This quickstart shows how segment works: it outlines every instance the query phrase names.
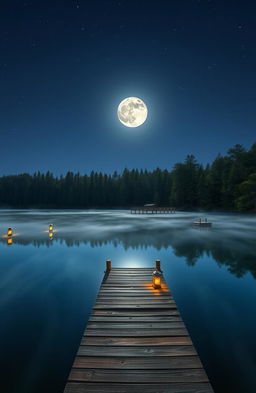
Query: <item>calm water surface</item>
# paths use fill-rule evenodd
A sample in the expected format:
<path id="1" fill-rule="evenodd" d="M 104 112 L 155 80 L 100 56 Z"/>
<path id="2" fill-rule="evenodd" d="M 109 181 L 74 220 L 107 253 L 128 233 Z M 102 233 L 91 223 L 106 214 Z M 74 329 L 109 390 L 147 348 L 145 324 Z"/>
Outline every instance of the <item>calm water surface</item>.
<path id="1" fill-rule="evenodd" d="M 161 259 L 165 277 L 169 285 L 216 393 L 256 393 L 256 217 L 248 215 L 224 214 L 208 214 L 208 219 L 214 223 L 211 229 L 193 229 L 191 223 L 200 216 L 194 213 L 178 213 L 170 215 L 131 215 L 128 211 L 0 210 L 0 233 L 4 235 L 10 225 L 15 233 L 12 245 L 8 245 L 5 236 L 0 237 L 0 356 L 1 371 L 0 393 L 62 393 L 64 386 L 104 273 L 106 259 L 111 258 L 113 266 L 134 267 L 154 266 L 154 259 Z M 56 230 L 51 241 L 48 236 L 47 230 L 49 223 L 53 223 Z"/>

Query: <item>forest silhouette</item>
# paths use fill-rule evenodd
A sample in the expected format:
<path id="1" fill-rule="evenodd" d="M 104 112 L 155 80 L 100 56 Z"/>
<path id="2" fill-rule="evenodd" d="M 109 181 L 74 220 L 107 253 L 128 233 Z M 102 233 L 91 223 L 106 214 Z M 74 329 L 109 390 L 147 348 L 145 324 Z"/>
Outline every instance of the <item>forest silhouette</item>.
<path id="1" fill-rule="evenodd" d="M 211 164 L 203 165 L 198 163 L 194 155 L 188 155 L 183 163 L 176 163 L 172 170 L 158 168 L 152 171 L 134 169 L 130 170 L 126 169 L 120 174 L 115 171 L 112 175 L 93 171 L 89 175 L 69 172 L 64 176 L 55 176 L 49 171 L 45 174 L 37 172 L 32 175 L 27 173 L 0 177 L 0 207 L 5 208 L 9 207 L 22 208 L 128 208 L 134 206 L 142 206 L 147 203 L 154 203 L 159 206 L 172 206 L 178 209 L 212 209 L 234 211 L 256 211 L 256 142 L 248 151 L 239 143 L 229 150 L 225 156 L 218 155 Z"/>

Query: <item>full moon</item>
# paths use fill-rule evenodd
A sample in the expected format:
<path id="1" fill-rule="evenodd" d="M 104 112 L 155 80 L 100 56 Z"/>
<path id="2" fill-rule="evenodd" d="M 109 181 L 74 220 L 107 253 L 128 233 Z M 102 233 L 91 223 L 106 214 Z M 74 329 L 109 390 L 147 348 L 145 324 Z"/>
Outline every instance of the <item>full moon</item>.
<path id="1" fill-rule="evenodd" d="M 119 104 L 117 112 L 118 117 L 121 123 L 128 127 L 137 127 L 143 124 L 145 121 L 147 117 L 148 112 L 147 107 L 144 102 L 140 99 L 136 97 L 130 97 L 125 99 Z"/>

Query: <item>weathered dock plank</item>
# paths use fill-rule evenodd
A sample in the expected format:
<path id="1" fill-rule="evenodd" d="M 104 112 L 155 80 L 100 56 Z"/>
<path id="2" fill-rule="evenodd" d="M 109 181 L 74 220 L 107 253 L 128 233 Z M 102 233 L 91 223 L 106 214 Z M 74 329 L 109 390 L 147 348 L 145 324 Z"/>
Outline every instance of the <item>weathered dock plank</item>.
<path id="1" fill-rule="evenodd" d="M 152 268 L 128 269 L 116 268 L 107 272 L 104 278 L 70 373 L 65 389 L 65 393 L 168 393 L 212 393 L 213 391 L 201 362 L 170 291 L 163 279 L 162 289 L 154 290 L 151 283 Z"/>
<path id="2" fill-rule="evenodd" d="M 138 369 L 158 369 L 162 370 L 167 369 L 192 368 L 201 368 L 202 366 L 198 356 L 181 356 L 177 357 L 172 357 L 133 357 L 105 357 L 107 358 L 99 357 L 76 357 L 74 364 L 74 368 L 106 368 L 106 363 L 111 366 L 112 369 L 134 369 L 135 366 L 137 370 Z"/>
<path id="3" fill-rule="evenodd" d="M 88 382 L 102 382 L 109 383 L 107 382 L 128 383 L 146 383 L 158 381 L 158 383 L 165 382 L 191 382 L 207 382 L 208 379 L 203 368 L 193 369 L 181 369 L 155 370 L 154 373 L 150 370 L 136 370 L 118 369 L 118 370 L 110 368 L 106 369 L 89 368 L 81 369 L 72 368 L 69 378 L 70 381 L 75 381 L 79 382 L 83 381 Z"/>
<path id="4" fill-rule="evenodd" d="M 119 384 L 105 383 L 87 384 L 85 389 L 85 383 L 74 383 L 70 382 L 66 387 L 65 393 L 111 393 L 115 392 L 122 393 L 213 393 L 212 389 L 209 383 L 193 383 L 165 384 L 154 383 L 146 384 Z"/>

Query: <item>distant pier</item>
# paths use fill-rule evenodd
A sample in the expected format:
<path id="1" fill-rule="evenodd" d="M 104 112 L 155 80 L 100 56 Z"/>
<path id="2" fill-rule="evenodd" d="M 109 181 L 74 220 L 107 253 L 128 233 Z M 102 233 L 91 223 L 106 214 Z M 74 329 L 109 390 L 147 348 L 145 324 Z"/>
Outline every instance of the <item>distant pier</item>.
<path id="1" fill-rule="evenodd" d="M 111 261 L 107 261 L 107 269 L 88 323 L 84 333 L 67 382 L 64 393 L 213 393 L 211 385 L 187 330 L 168 287 L 162 277 L 161 289 L 154 289 L 152 283 L 152 268 L 111 268 Z M 160 270 L 160 261 L 157 261 L 157 269 Z"/>
<path id="2" fill-rule="evenodd" d="M 174 207 L 164 207 L 148 206 L 145 206 L 141 207 L 132 207 L 130 211 L 131 211 L 131 214 L 158 214 L 174 213 L 176 212 L 176 208 Z"/>

